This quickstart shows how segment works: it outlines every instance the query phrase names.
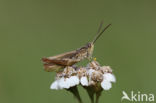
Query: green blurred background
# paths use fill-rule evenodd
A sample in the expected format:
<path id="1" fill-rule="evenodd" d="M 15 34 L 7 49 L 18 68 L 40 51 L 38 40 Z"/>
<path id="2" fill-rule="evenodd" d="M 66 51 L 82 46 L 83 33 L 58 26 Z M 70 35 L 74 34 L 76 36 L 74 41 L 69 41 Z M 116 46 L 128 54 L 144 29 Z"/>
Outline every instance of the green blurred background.
<path id="1" fill-rule="evenodd" d="M 72 95 L 64 90 L 57 91 L 53 90 L 50 90 L 50 85 L 54 79 L 55 73 L 44 72 L 41 58 L 47 56 L 51 56 L 81 47 L 93 38 L 97 30 L 100 21 L 103 20 L 105 25 L 112 22 L 112 25 L 98 41 L 95 46 L 94 55 L 102 65 L 110 65 L 113 69 L 118 83 L 113 84 L 113 88 L 109 91 L 104 91 L 100 99 L 100 103 L 120 103 L 123 90 L 130 94 L 130 90 L 139 91 L 142 93 L 152 93 L 156 94 L 156 80 L 155 82 L 156 74 L 156 0 L 107 0 L 95 1 L 88 0 L 84 1 L 70 0 L 15 0 L 0 0 L 0 73 L 0 103 L 64 103 L 62 102 L 71 103 L 75 103 L 77 102 Z M 89 103 L 90 102 L 86 92 L 82 87 L 79 87 L 81 96 L 85 103 Z M 122 103 L 128 103 L 126 100 Z"/>

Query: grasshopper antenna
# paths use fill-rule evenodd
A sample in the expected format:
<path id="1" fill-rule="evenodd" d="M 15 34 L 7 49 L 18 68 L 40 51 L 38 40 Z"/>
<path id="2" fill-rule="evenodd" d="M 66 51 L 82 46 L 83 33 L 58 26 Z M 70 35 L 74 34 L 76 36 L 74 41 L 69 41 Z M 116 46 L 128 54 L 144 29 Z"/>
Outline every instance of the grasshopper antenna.
<path id="1" fill-rule="evenodd" d="M 102 20 L 100 24 L 97 32 L 96 35 L 98 35 L 101 30 L 103 23 L 103 22 Z"/>
<path id="2" fill-rule="evenodd" d="M 93 43 L 94 45 L 97 40 L 103 33 L 111 24 L 109 24 L 100 32 L 103 22 L 102 21 L 98 30 L 97 34 L 93 40 L 92 44 Z"/>

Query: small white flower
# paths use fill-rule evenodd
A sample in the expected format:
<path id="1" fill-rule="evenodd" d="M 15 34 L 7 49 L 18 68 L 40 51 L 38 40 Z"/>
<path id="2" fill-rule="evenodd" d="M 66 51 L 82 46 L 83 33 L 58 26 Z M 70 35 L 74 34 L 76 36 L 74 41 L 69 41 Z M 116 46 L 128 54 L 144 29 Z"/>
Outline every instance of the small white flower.
<path id="1" fill-rule="evenodd" d="M 61 77 L 63 78 L 59 78 L 59 79 L 54 81 L 51 85 L 50 88 L 53 89 L 57 90 L 60 89 L 69 89 L 69 88 L 79 84 L 79 78 L 76 76 L 72 76 L 68 78 Z"/>
<path id="2" fill-rule="evenodd" d="M 114 75 L 110 73 L 107 73 L 103 74 L 103 79 L 110 82 L 116 82 L 116 79 Z"/>
<path id="3" fill-rule="evenodd" d="M 92 73 L 91 78 L 93 81 L 98 82 L 100 81 L 100 83 L 103 79 L 103 75 L 100 71 L 96 71 Z"/>
<path id="4" fill-rule="evenodd" d="M 112 70 L 110 66 L 103 66 L 100 68 L 103 73 L 109 73 L 107 72 L 112 73 Z"/>
<path id="5" fill-rule="evenodd" d="M 70 79 L 70 87 L 71 87 L 75 86 L 79 84 L 79 78 L 76 76 L 72 76 L 68 79 Z"/>
<path id="6" fill-rule="evenodd" d="M 97 61 L 93 61 L 89 63 L 88 62 L 87 68 L 94 68 L 92 69 L 98 70 L 100 66 L 100 65 Z"/>
<path id="7" fill-rule="evenodd" d="M 103 81 L 101 83 L 101 87 L 105 90 L 109 90 L 112 86 L 111 82 L 116 82 L 116 79 L 114 75 L 110 73 L 106 73 L 104 74 L 103 75 Z"/>
<path id="8" fill-rule="evenodd" d="M 79 78 L 76 76 L 72 76 L 68 78 L 65 78 L 63 77 L 59 80 L 58 85 L 60 89 L 66 88 L 64 89 L 69 89 L 71 87 L 75 86 L 79 84 Z"/>
<path id="9" fill-rule="evenodd" d="M 95 70 L 93 69 L 89 69 L 88 72 L 88 74 L 90 77 Z"/>
<path id="10" fill-rule="evenodd" d="M 58 90 L 59 89 L 58 85 L 58 81 L 57 80 L 55 81 L 51 84 L 50 89 L 53 89 Z"/>
<path id="11" fill-rule="evenodd" d="M 81 77 L 80 81 L 83 86 L 88 86 L 89 85 L 87 77 L 83 76 L 84 77 Z"/>
<path id="12" fill-rule="evenodd" d="M 92 85 L 93 83 L 92 79 L 91 78 L 94 71 L 95 73 L 95 70 L 93 69 L 89 69 L 87 72 L 87 73 L 89 76 L 89 85 Z"/>
<path id="13" fill-rule="evenodd" d="M 61 89 L 65 88 L 69 88 L 69 85 L 68 87 L 67 82 L 63 76 L 59 81 L 58 84 L 59 88 Z"/>
<path id="14" fill-rule="evenodd" d="M 105 90 L 109 90 L 112 86 L 111 82 L 107 81 L 108 80 L 103 80 L 101 83 L 101 87 Z"/>
<path id="15" fill-rule="evenodd" d="M 71 87 L 71 83 L 70 85 L 71 81 L 70 78 L 66 78 L 66 86 L 67 84 L 66 89 L 69 89 Z"/>

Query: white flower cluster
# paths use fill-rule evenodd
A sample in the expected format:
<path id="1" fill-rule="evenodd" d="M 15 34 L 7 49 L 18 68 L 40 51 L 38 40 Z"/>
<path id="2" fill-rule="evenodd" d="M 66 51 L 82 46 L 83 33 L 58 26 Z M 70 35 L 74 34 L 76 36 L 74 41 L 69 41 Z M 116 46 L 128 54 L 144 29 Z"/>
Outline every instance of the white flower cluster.
<path id="1" fill-rule="evenodd" d="M 85 67 L 68 67 L 64 68 L 64 71 L 59 73 L 57 73 L 56 78 L 56 80 L 52 83 L 50 88 L 53 89 L 57 89 L 55 90 L 62 89 L 69 89 L 71 87 L 81 84 L 83 86 L 95 86 L 100 83 L 102 88 L 105 90 L 109 90 L 112 86 L 112 84 L 111 83 L 116 81 L 115 77 L 112 73 L 112 69 L 108 66 L 100 66 L 98 62 L 97 61 L 93 61 L 91 62 Z"/>

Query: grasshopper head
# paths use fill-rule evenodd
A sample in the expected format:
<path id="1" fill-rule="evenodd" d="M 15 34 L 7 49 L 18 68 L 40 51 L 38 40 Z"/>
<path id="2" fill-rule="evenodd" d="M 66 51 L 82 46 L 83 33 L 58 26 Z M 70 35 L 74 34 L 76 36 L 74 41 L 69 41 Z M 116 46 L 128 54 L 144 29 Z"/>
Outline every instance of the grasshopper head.
<path id="1" fill-rule="evenodd" d="M 94 44 L 91 42 L 86 45 L 87 47 L 87 58 L 90 59 L 92 58 L 92 56 L 94 48 Z"/>

